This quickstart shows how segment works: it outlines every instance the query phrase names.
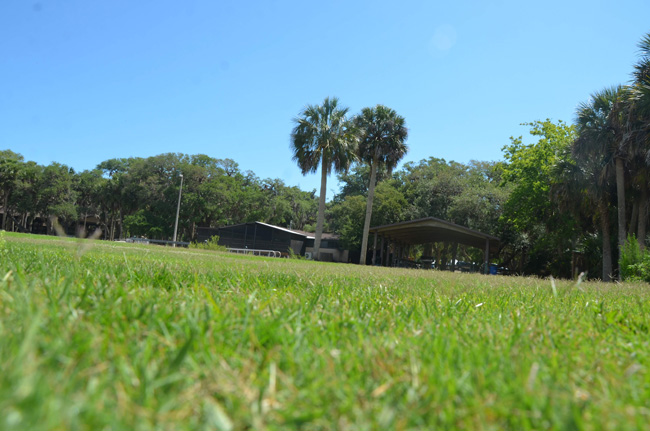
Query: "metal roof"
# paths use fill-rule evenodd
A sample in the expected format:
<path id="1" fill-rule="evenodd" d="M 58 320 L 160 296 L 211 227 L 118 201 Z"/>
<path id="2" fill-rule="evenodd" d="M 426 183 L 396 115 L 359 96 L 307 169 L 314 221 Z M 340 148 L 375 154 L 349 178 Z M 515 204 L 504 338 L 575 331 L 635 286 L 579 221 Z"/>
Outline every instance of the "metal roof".
<path id="1" fill-rule="evenodd" d="M 486 240 L 489 240 L 490 250 L 493 253 L 498 250 L 499 242 L 499 238 L 443 220 L 432 217 L 428 217 L 411 221 L 373 227 L 370 228 L 369 232 L 378 234 L 391 240 L 409 245 L 424 244 L 434 242 L 453 242 L 483 249 L 485 248 Z"/>
<path id="2" fill-rule="evenodd" d="M 240 226 L 257 224 L 296 235 L 304 236 L 307 239 L 315 239 L 314 233 L 303 231 L 297 230 L 293 230 L 281 227 L 258 221 L 250 222 L 220 227 L 219 229 L 226 229 Z M 339 239 L 339 236 L 335 234 L 322 232 L 322 240 L 335 239 Z"/>

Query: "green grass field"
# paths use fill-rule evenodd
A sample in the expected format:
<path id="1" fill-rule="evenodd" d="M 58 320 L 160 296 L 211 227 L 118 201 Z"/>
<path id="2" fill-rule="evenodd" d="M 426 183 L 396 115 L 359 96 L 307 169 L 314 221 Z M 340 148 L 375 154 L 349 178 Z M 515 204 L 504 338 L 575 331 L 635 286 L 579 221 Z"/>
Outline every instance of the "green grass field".
<path id="1" fill-rule="evenodd" d="M 0 242 L 0 430 L 294 430 L 432 430 L 436 429 L 515 430 L 650 430 L 650 297 L 648 285 L 557 282 L 554 289 L 549 280 L 379 268 L 241 256 L 205 251 L 6 234 Z"/>

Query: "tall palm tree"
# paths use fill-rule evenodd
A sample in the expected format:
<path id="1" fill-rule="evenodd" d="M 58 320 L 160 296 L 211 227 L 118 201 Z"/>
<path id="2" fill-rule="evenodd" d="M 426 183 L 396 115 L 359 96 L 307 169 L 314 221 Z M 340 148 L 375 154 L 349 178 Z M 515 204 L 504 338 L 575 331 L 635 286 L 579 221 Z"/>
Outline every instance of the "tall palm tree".
<path id="1" fill-rule="evenodd" d="M 578 108 L 576 122 L 578 136 L 572 147 L 572 152 L 586 180 L 587 193 L 597 204 L 603 242 L 603 281 L 609 281 L 612 267 L 611 262 L 611 249 L 610 240 L 608 182 L 612 175 L 613 164 L 616 175 L 619 217 L 619 247 L 620 243 L 621 231 L 625 235 L 625 207 L 624 192 L 620 192 L 623 182 L 622 159 L 618 150 L 617 134 L 612 130 L 611 119 L 622 90 L 621 86 L 605 89 L 592 95 L 590 101 L 581 103 Z"/>
<path id="2" fill-rule="evenodd" d="M 301 170 L 303 175 L 316 172 L 320 165 L 321 171 L 321 181 L 319 205 L 313 253 L 316 260 L 320 258 L 320 247 L 324 221 L 327 178 L 333 168 L 336 173 L 345 172 L 356 158 L 357 143 L 358 139 L 353 123 L 347 118 L 348 108 L 340 107 L 338 97 L 331 98 L 327 97 L 321 105 L 309 105 L 302 110 L 298 117 L 294 119 L 295 126 L 291 134 L 291 146 L 293 154 L 293 160 L 296 161 Z"/>
<path id="3" fill-rule="evenodd" d="M 640 59 L 634 67 L 633 78 L 633 97 L 640 106 L 642 112 L 646 117 L 646 122 L 648 119 L 648 114 L 650 114 L 650 33 L 647 33 L 641 40 L 638 45 L 640 53 Z"/>
<path id="4" fill-rule="evenodd" d="M 360 133 L 359 152 L 359 158 L 370 165 L 371 171 L 368 193 L 366 212 L 361 247 L 360 264 L 365 266 L 369 232 L 377 173 L 379 166 L 384 167 L 389 174 L 406 153 L 408 149 L 405 143 L 408 133 L 404 118 L 398 115 L 394 110 L 382 105 L 378 105 L 373 108 L 364 108 L 359 116 L 354 119 Z"/>
<path id="5" fill-rule="evenodd" d="M 641 190 L 639 206 L 639 214 L 637 232 L 637 239 L 641 247 L 645 248 L 646 225 L 647 227 L 649 185 L 648 181 L 650 170 L 650 32 L 641 39 L 638 45 L 640 52 L 640 58 L 634 69 L 632 82 L 627 93 L 627 112 L 626 131 L 632 143 L 637 168 L 634 173 L 635 182 Z"/>
<path id="6" fill-rule="evenodd" d="M 599 102 L 603 109 L 609 108 L 609 110 L 603 143 L 607 145 L 606 151 L 611 158 L 615 168 L 616 187 L 618 222 L 618 246 L 620 251 L 624 245 L 627 239 L 626 212 L 626 200 L 625 196 L 626 188 L 625 180 L 626 176 L 626 165 L 633 150 L 628 130 L 629 116 L 629 108 L 627 92 L 627 87 L 619 86 L 608 91 L 606 90 L 602 93 L 607 93 Z"/>
<path id="7" fill-rule="evenodd" d="M 610 218 L 611 184 L 610 176 L 603 172 L 603 159 L 596 157 L 581 157 L 578 161 L 568 154 L 559 159 L 558 163 L 554 167 L 554 177 L 556 181 L 551 187 L 551 195 L 554 202 L 563 210 L 574 214 L 577 220 L 591 220 L 594 224 L 598 220 L 599 225 L 593 226 L 601 231 L 602 245 L 602 280 L 606 282 L 611 281 L 612 269 L 611 230 Z M 581 143 L 577 139 L 572 145 L 570 150 L 572 154 Z"/>

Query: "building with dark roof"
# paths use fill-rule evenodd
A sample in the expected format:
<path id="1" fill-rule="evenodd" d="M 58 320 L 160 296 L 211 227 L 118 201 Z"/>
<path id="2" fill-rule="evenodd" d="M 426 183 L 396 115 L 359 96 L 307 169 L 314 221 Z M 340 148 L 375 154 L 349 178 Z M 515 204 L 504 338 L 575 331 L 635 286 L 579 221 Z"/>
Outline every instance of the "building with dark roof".
<path id="1" fill-rule="evenodd" d="M 207 228 L 201 227 L 197 228 L 198 242 L 204 242 L 216 235 L 219 236 L 219 245 L 234 249 L 245 249 L 278 251 L 285 255 L 289 255 L 289 249 L 294 254 L 311 258 L 313 252 L 314 234 L 308 232 L 293 230 L 260 222 L 250 222 L 216 228 Z M 331 233 L 323 233 L 321 240 L 320 261 L 348 262 L 349 252 L 340 246 L 339 236 Z"/>

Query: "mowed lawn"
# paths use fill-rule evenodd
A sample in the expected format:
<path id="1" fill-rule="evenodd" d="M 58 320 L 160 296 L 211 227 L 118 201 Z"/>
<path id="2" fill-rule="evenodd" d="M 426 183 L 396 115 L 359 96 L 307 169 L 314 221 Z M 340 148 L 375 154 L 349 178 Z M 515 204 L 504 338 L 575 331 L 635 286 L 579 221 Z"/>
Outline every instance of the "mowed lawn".
<path id="1" fill-rule="evenodd" d="M 428 430 L 441 429 L 504 430 L 629 430 L 650 429 L 650 297 L 648 285 L 559 282 L 531 278 L 488 276 L 247 257 L 214 252 L 8 234 L 0 242 L 0 430 Z"/>

